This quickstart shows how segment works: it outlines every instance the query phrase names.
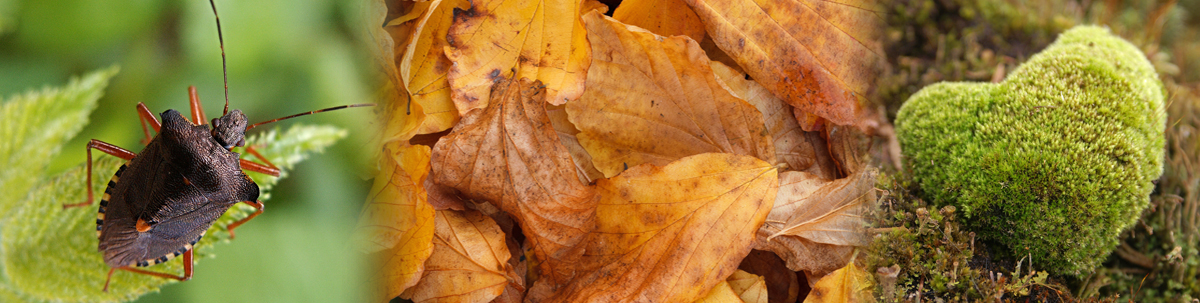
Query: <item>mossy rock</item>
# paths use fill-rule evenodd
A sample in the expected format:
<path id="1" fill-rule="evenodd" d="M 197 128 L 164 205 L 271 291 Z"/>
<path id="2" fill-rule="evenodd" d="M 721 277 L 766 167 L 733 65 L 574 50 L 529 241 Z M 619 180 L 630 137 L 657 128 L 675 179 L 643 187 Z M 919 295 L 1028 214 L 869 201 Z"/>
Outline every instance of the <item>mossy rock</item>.
<path id="1" fill-rule="evenodd" d="M 1014 257 L 1031 257 L 1034 265 L 1058 274 L 1080 275 L 1091 272 L 1117 245 L 1120 232 L 1137 221 L 1162 170 L 1165 126 L 1164 89 L 1149 61 L 1135 46 L 1100 27 L 1080 26 L 1064 32 L 1052 45 L 1032 58 L 999 83 L 939 83 L 925 88 L 912 96 L 900 110 L 895 123 L 906 164 L 928 199 L 939 205 L 957 205 L 964 213 L 968 225 L 984 238 L 1005 245 Z"/>

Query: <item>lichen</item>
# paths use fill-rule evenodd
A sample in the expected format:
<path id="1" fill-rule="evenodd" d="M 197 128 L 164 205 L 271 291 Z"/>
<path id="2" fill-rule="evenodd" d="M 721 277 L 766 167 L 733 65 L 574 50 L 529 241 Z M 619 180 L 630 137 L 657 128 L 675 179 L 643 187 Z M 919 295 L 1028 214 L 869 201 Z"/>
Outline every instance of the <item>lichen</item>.
<path id="1" fill-rule="evenodd" d="M 1100 27 L 1080 26 L 1063 33 L 1052 45 L 1026 62 L 1000 83 L 940 83 L 924 88 L 909 99 L 897 114 L 896 129 L 907 167 L 934 205 L 958 205 L 968 224 L 982 238 L 1002 243 L 1014 257 L 1025 256 L 1056 274 L 1079 275 L 1089 273 L 1115 248 L 1120 232 L 1137 221 L 1162 170 L 1165 118 L 1162 85 L 1149 62 L 1137 48 Z"/>

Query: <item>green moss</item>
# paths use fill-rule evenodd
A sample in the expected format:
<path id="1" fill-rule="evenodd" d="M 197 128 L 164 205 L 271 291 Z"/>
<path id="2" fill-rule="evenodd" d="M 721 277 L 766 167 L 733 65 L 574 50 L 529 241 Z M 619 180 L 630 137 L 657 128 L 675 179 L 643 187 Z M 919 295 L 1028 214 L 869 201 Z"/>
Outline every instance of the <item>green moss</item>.
<path id="1" fill-rule="evenodd" d="M 936 205 L 957 205 L 981 237 L 1005 245 L 1014 256 L 1030 256 L 1035 263 L 1057 274 L 1078 275 L 1088 273 L 1112 251 L 1122 230 L 1136 222 L 1154 186 L 1152 182 L 1162 173 L 1165 118 L 1162 86 L 1149 62 L 1136 47 L 1098 27 L 1082 26 L 1070 30 L 999 83 L 940 83 L 924 88 L 909 99 L 897 114 L 896 125 L 906 164 L 925 193 Z"/>

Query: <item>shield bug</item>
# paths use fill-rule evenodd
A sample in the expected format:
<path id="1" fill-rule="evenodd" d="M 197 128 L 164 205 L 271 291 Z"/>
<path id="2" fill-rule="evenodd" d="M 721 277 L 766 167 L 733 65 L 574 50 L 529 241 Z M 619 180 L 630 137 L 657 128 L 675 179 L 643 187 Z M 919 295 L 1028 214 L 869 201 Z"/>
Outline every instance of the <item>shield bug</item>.
<path id="1" fill-rule="evenodd" d="M 92 150 L 95 149 L 126 160 L 109 181 L 100 201 L 97 218 L 98 247 L 110 269 L 105 285 L 106 292 L 115 269 L 183 281 L 192 277 L 193 247 L 215 220 L 236 203 L 245 203 L 257 209 L 254 213 L 227 226 L 232 239 L 234 229 L 263 212 L 263 204 L 258 200 L 259 188 L 242 170 L 279 176 L 279 170 L 251 146 L 244 150 L 262 163 L 241 158 L 232 148 L 244 145 L 245 131 L 260 125 L 309 114 L 352 107 L 373 106 L 369 104 L 345 105 L 297 114 L 249 125 L 244 114 L 238 110 L 229 111 L 227 72 L 225 78 L 226 101 L 222 116 L 211 120 L 211 126 L 204 124 L 206 119 L 194 86 L 189 87 L 190 121 L 174 109 L 160 113 L 161 123 L 141 101 L 136 108 L 145 137 L 145 147 L 139 154 L 93 138 L 87 145 L 87 202 L 63 205 L 65 208 L 91 205 L 95 198 L 92 187 Z M 184 271 L 183 276 L 138 269 L 167 261 L 183 255 Z M 215 4 L 210 0 L 217 23 L 218 36 L 222 51 L 222 66 L 225 71 L 225 57 L 219 19 Z M 157 133 L 152 137 L 150 127 Z"/>

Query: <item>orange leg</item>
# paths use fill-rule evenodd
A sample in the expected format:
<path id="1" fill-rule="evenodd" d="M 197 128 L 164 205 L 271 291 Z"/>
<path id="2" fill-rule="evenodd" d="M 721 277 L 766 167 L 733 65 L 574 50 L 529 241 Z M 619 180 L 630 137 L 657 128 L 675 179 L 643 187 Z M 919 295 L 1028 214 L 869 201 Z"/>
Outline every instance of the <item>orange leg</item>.
<path id="1" fill-rule="evenodd" d="M 96 149 L 109 154 L 127 160 L 132 160 L 137 154 L 114 145 L 99 140 L 93 139 L 87 144 L 87 157 L 88 155 L 87 168 L 86 185 L 88 196 L 86 201 L 79 203 L 63 205 L 64 209 L 73 207 L 88 206 L 95 200 L 94 198 L 92 178 L 93 172 L 92 149 Z"/>
<path id="2" fill-rule="evenodd" d="M 234 229 L 248 221 L 258 216 L 263 212 L 264 206 L 261 202 L 255 201 L 254 202 L 248 201 L 243 201 L 243 202 L 257 209 L 255 212 L 244 218 L 228 225 L 227 229 L 230 234 L 230 238 L 233 239 L 235 236 Z"/>
<path id="3" fill-rule="evenodd" d="M 184 275 L 180 276 L 177 276 L 169 274 L 139 269 L 137 268 L 128 266 L 110 269 L 104 288 L 104 292 L 107 292 L 112 275 L 117 269 L 164 278 L 171 279 L 175 279 L 181 281 L 185 281 L 190 280 L 193 275 L 193 250 L 189 250 L 183 254 Z"/>
<path id="4" fill-rule="evenodd" d="M 203 125 L 208 121 L 205 117 L 197 91 L 193 85 L 188 87 L 191 114 L 193 121 L 193 125 Z"/>
<path id="5" fill-rule="evenodd" d="M 244 169 L 262 173 L 278 177 L 280 173 L 278 167 L 273 164 L 264 156 L 255 150 L 253 146 L 247 146 L 246 152 L 256 157 L 257 159 L 263 163 L 258 163 L 245 159 L 241 159 L 241 163 Z"/>
<path id="6" fill-rule="evenodd" d="M 160 131 L 161 123 L 157 119 L 143 103 L 139 102 L 136 107 L 141 125 L 145 134 L 145 138 L 142 142 L 143 145 L 148 144 L 152 138 L 149 128 L 145 127 L 148 122 L 156 133 Z"/>

